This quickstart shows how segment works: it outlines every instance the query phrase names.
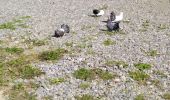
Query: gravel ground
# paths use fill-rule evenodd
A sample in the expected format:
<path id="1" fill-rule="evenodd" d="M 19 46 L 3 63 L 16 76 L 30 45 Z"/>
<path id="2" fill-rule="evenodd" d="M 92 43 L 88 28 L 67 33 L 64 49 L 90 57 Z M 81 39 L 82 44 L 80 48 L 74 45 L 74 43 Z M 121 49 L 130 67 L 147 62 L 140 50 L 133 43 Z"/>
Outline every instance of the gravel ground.
<path id="1" fill-rule="evenodd" d="M 49 43 L 45 46 L 34 48 L 34 51 L 39 52 L 53 48 L 62 47 L 62 48 L 71 49 L 63 44 L 67 42 L 73 42 L 73 55 L 65 55 L 62 59 L 55 63 L 38 62 L 35 65 L 47 73 L 43 76 L 34 78 L 42 86 L 36 90 L 38 100 L 42 100 L 42 97 L 47 96 L 53 96 L 53 100 L 74 100 L 74 96 L 85 94 L 90 94 L 96 97 L 102 97 L 101 100 L 133 100 L 134 97 L 139 94 L 143 93 L 148 100 L 162 100 L 161 95 L 166 92 L 170 92 L 170 51 L 170 18 L 169 20 L 170 12 L 170 2 L 166 0 L 97 0 L 28 0 L 0 0 L 0 24 L 19 16 L 31 16 L 31 19 L 29 19 L 28 24 L 31 28 L 24 29 L 20 28 L 14 31 L 8 30 L 0 30 L 0 39 L 8 42 L 8 46 L 17 46 L 27 48 L 27 46 L 20 43 L 24 41 L 21 37 L 36 39 L 47 39 Z M 89 68 L 100 68 L 104 70 L 108 70 L 109 72 L 116 73 L 119 77 L 113 80 L 104 81 L 96 79 L 90 82 L 90 87 L 84 90 L 79 88 L 79 85 L 85 81 L 74 78 L 72 74 L 74 71 L 82 67 Z M 151 77 L 151 79 L 156 79 L 160 81 L 161 89 L 153 85 L 148 80 L 147 85 L 140 85 L 130 77 L 129 78 L 128 71 L 136 70 L 133 64 L 139 62 L 148 63 L 153 65 L 151 69 L 146 71 Z M 102 21 L 107 20 L 107 17 L 111 11 L 115 11 L 118 15 L 121 10 L 124 14 L 124 20 L 120 25 L 125 34 L 116 34 L 111 36 L 107 35 L 99 29 L 106 29 L 105 25 Z M 67 23 L 71 28 L 71 33 L 65 35 L 61 38 L 57 38 L 51 37 L 56 29 L 63 23 Z M 106 66 L 105 62 L 110 59 L 124 61 L 129 64 L 127 68 L 119 68 L 115 66 L 111 67 Z M 92 14 L 92 9 L 106 7 L 105 15 L 96 19 L 87 15 Z M 65 77 L 67 81 L 57 85 L 49 85 L 48 79 L 53 77 Z M 154 49 L 158 51 L 159 55 L 155 57 L 148 56 L 141 50 L 147 51 L 151 50 Z M 78 48 L 75 46 L 84 43 L 91 46 L 90 50 L 94 51 L 94 54 L 87 54 L 89 47 L 82 48 Z M 116 44 L 109 46 L 104 46 L 102 42 L 108 38 L 116 42 Z M 153 74 L 153 70 L 161 70 L 167 77 L 162 78 Z M 144 20 L 149 20 L 149 26 L 147 27 L 147 31 L 141 31 Z M 165 25 L 168 27 L 159 30 L 158 27 L 161 24 Z M 33 52 L 31 50 L 27 50 L 25 53 Z M 76 33 L 78 34 L 71 34 Z"/>

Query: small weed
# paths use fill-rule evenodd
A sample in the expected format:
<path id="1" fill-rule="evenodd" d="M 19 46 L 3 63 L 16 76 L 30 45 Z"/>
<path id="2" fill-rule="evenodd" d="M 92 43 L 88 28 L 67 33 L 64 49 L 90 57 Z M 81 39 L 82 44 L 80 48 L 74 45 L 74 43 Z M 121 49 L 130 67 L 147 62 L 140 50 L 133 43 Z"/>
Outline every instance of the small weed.
<path id="1" fill-rule="evenodd" d="M 24 67 L 20 69 L 21 74 L 20 72 L 21 75 L 20 76 L 25 79 L 29 79 L 35 77 L 36 76 L 38 76 L 45 73 L 43 72 L 37 68 L 34 67 L 30 65 L 25 65 L 27 66 L 22 66 Z"/>
<path id="2" fill-rule="evenodd" d="M 133 99 L 136 100 L 145 100 L 144 96 L 142 95 L 144 94 L 140 94 L 138 95 Z"/>
<path id="3" fill-rule="evenodd" d="M 95 100 L 94 96 L 86 94 L 82 95 L 81 97 L 79 96 L 75 96 L 75 99 L 78 100 Z"/>
<path id="4" fill-rule="evenodd" d="M 135 80 L 142 83 L 145 83 L 146 81 L 150 76 L 142 71 L 130 71 L 129 74 L 130 77 Z"/>
<path id="5" fill-rule="evenodd" d="M 106 64 L 106 65 L 111 67 L 112 66 L 123 66 L 123 68 L 127 67 L 129 65 L 127 64 L 123 61 L 119 61 L 107 60 L 105 64 Z"/>
<path id="6" fill-rule="evenodd" d="M 148 31 L 147 30 L 148 28 L 150 23 L 149 20 L 145 20 L 142 24 L 142 28 L 140 29 L 138 30 L 142 32 Z"/>
<path id="7" fill-rule="evenodd" d="M 167 28 L 168 27 L 164 24 L 160 24 L 157 28 L 159 29 L 157 30 L 163 30 Z"/>
<path id="8" fill-rule="evenodd" d="M 31 17 L 24 16 L 22 17 L 21 17 L 17 19 L 15 19 L 11 21 L 1 24 L 0 25 L 0 29 L 7 29 L 14 30 L 18 27 L 24 28 L 28 28 L 28 26 L 23 22 L 27 19 Z"/>
<path id="9" fill-rule="evenodd" d="M 66 42 L 65 45 L 69 47 L 73 47 L 73 42 Z"/>
<path id="10" fill-rule="evenodd" d="M 152 50 L 148 52 L 145 53 L 149 56 L 152 56 L 153 57 L 158 55 L 157 50 Z"/>
<path id="11" fill-rule="evenodd" d="M 115 77 L 117 75 L 114 75 L 106 71 L 104 71 L 101 69 L 95 68 L 97 69 L 89 69 L 91 70 L 88 69 L 82 68 L 78 70 L 73 73 L 74 77 L 76 77 L 78 79 L 87 80 L 91 80 L 96 78 L 97 77 L 98 77 L 104 80 L 109 80 Z"/>
<path id="12" fill-rule="evenodd" d="M 39 56 L 40 59 L 43 60 L 53 60 L 51 61 L 55 60 L 58 60 L 63 57 L 66 52 L 67 54 L 67 50 L 60 48 L 57 49 L 52 51 L 48 51 L 42 52 Z"/>
<path id="13" fill-rule="evenodd" d="M 76 77 L 78 79 L 87 80 L 91 80 L 95 78 L 93 77 L 95 77 L 93 72 L 91 70 L 83 68 L 82 68 L 78 70 L 77 70 L 73 73 L 74 77 Z"/>
<path id="14" fill-rule="evenodd" d="M 145 20 L 142 25 L 145 29 L 146 28 L 149 26 L 149 20 Z"/>
<path id="15" fill-rule="evenodd" d="M 112 45 L 115 44 L 115 41 L 110 40 L 112 39 L 108 39 L 106 40 L 102 43 L 106 46 Z"/>
<path id="16" fill-rule="evenodd" d="M 42 46 L 46 44 L 46 41 L 44 40 L 34 40 L 32 41 L 34 46 Z"/>
<path id="17" fill-rule="evenodd" d="M 11 88 L 9 92 L 8 90 L 8 96 L 9 100 L 36 100 L 36 95 L 32 94 L 27 92 L 26 87 L 25 88 L 24 84 L 20 83 L 15 85 L 12 87 L 12 90 Z"/>
<path id="18" fill-rule="evenodd" d="M 90 85 L 89 83 L 81 83 L 79 86 L 80 88 L 85 89 L 91 86 Z"/>
<path id="19" fill-rule="evenodd" d="M 142 63 L 138 63 L 133 65 L 135 66 L 135 67 L 140 70 L 150 69 L 151 67 L 151 65 L 150 64 Z"/>
<path id="20" fill-rule="evenodd" d="M 81 28 L 81 30 L 91 29 L 93 27 L 89 25 L 83 25 Z"/>
<path id="21" fill-rule="evenodd" d="M 6 49 L 5 47 L 6 52 L 13 54 L 20 54 L 24 52 L 24 49 L 22 48 L 13 47 L 11 48 L 7 47 Z"/>
<path id="22" fill-rule="evenodd" d="M 49 96 L 51 95 L 43 97 L 43 99 L 41 100 L 53 100 L 53 96 Z"/>
<path id="23" fill-rule="evenodd" d="M 114 75 L 108 72 L 109 71 L 104 71 L 101 69 L 95 68 L 97 69 L 93 69 L 93 70 L 98 77 L 104 80 L 108 80 L 112 79 L 117 75 Z"/>
<path id="24" fill-rule="evenodd" d="M 53 86 L 53 84 L 57 85 L 63 82 L 65 82 L 65 79 L 63 78 L 51 78 L 53 79 L 49 79 L 50 84 L 52 84 Z"/>
<path id="25" fill-rule="evenodd" d="M 162 98 L 166 100 L 170 100 L 170 93 L 166 93 L 162 95 Z"/>
<path id="26" fill-rule="evenodd" d="M 161 78 L 166 77 L 168 76 L 166 75 L 161 71 L 159 70 L 154 70 L 153 73 L 161 77 Z"/>

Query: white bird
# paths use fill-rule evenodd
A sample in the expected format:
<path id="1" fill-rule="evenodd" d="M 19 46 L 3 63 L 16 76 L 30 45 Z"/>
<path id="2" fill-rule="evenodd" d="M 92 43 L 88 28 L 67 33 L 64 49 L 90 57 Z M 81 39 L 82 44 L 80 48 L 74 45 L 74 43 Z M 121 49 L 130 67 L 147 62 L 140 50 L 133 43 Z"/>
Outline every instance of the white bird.
<path id="1" fill-rule="evenodd" d="M 116 16 L 115 15 L 115 20 L 111 22 L 116 22 L 124 20 L 123 19 L 123 12 L 120 12 L 120 14 Z"/>
<path id="2" fill-rule="evenodd" d="M 104 15 L 104 10 L 99 10 L 95 9 L 94 8 L 93 13 L 96 17 Z"/>

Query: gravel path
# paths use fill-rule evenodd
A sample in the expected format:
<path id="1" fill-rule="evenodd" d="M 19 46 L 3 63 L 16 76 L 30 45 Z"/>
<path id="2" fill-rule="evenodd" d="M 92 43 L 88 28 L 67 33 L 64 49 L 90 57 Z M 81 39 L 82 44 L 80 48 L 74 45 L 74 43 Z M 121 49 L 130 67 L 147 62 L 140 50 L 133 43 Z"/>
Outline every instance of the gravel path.
<path id="1" fill-rule="evenodd" d="M 19 46 L 25 48 L 28 46 L 19 43 L 23 41 L 20 37 L 24 36 L 25 38 L 29 37 L 33 39 L 48 39 L 49 44 L 45 46 L 34 48 L 35 51 L 39 52 L 53 48 L 59 47 L 71 49 L 63 44 L 67 42 L 73 42 L 73 55 L 65 55 L 62 59 L 55 63 L 48 63 L 42 62 L 34 64 L 47 73 L 44 76 L 36 77 L 36 82 L 40 82 L 41 87 L 36 90 L 37 98 L 40 100 L 45 96 L 53 96 L 53 100 L 74 100 L 74 96 L 85 94 L 90 94 L 96 97 L 102 97 L 101 100 L 133 100 L 134 97 L 139 94 L 144 94 L 147 100 L 162 100 L 161 95 L 167 92 L 170 92 L 170 30 L 170 4 L 168 0 L 0 0 L 0 24 L 19 16 L 32 16 L 28 23 L 31 28 L 25 29 L 18 29 L 14 31 L 6 30 L 0 30 L 0 39 L 3 40 L 9 41 L 8 46 Z M 100 80 L 94 80 L 90 83 L 90 87 L 84 90 L 78 86 L 85 81 L 80 80 L 73 77 L 72 73 L 76 70 L 83 67 L 91 69 L 94 68 L 100 68 L 116 74 L 120 76 L 115 79 L 106 81 Z M 161 85 L 161 89 L 155 86 L 148 81 L 145 86 L 139 84 L 128 76 L 128 71 L 136 70 L 133 64 L 139 62 L 148 63 L 153 65 L 151 69 L 146 71 L 152 78 L 150 79 L 159 80 Z M 125 34 L 116 34 L 111 36 L 104 34 L 107 33 L 100 30 L 101 29 L 106 29 L 105 25 L 102 21 L 107 20 L 107 17 L 112 10 L 119 14 L 120 11 L 124 12 L 124 21 L 120 23 L 121 28 Z M 71 34 L 66 34 L 61 38 L 51 38 L 55 29 L 59 27 L 62 23 L 67 23 L 71 28 Z M 105 65 L 106 60 L 111 60 L 120 60 L 124 61 L 128 64 L 128 68 L 109 67 Z M 104 16 L 98 18 L 94 18 L 89 16 L 94 8 L 101 8 L 106 7 Z M 54 77 L 65 77 L 67 81 L 57 85 L 49 85 L 48 79 Z M 148 51 L 153 49 L 158 51 L 159 55 L 155 57 L 147 56 L 143 51 Z M 109 46 L 104 46 L 102 42 L 108 38 L 116 42 L 116 44 Z M 167 77 L 162 78 L 153 74 L 153 70 L 161 70 Z M 143 28 L 142 24 L 147 20 L 149 21 L 149 26 L 147 26 L 146 31 L 141 31 Z M 80 45 L 85 44 L 91 46 L 91 48 L 86 47 L 84 48 L 77 48 L 76 45 Z M 158 28 L 160 24 L 165 25 L 166 29 L 160 29 Z M 94 54 L 87 54 L 90 50 L 94 52 Z M 8 38 L 10 35 L 12 38 Z M 27 53 L 32 51 L 26 51 Z"/>

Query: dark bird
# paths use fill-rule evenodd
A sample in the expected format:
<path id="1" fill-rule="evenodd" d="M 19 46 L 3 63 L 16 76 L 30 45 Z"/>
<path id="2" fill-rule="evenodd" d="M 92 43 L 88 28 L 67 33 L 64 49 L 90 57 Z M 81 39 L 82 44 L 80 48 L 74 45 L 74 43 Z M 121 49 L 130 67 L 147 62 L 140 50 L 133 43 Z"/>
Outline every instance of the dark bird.
<path id="1" fill-rule="evenodd" d="M 62 24 L 61 27 L 62 30 L 63 28 L 65 33 L 69 33 L 70 31 L 70 29 L 68 25 L 64 24 Z"/>
<path id="2" fill-rule="evenodd" d="M 110 20 L 113 21 L 116 19 L 116 16 L 114 12 L 112 11 L 110 14 Z"/>
<path id="3" fill-rule="evenodd" d="M 106 24 L 108 31 L 114 31 L 119 30 L 120 26 L 119 28 L 119 23 L 121 22 L 112 22 L 109 18 L 107 21 L 107 26 Z"/>
<path id="4" fill-rule="evenodd" d="M 61 37 L 65 34 L 63 33 L 69 33 L 70 31 L 70 27 L 68 25 L 64 24 L 62 24 L 60 29 L 55 30 L 55 35 L 54 33 L 53 37 Z"/>
<path id="5" fill-rule="evenodd" d="M 55 35 L 54 33 L 53 37 L 62 37 L 64 34 L 64 29 L 60 28 L 62 29 L 59 29 L 55 30 Z"/>
<path id="6" fill-rule="evenodd" d="M 104 12 L 103 10 L 94 9 L 93 12 L 93 13 L 96 17 L 101 16 L 105 13 Z"/>

